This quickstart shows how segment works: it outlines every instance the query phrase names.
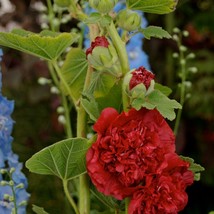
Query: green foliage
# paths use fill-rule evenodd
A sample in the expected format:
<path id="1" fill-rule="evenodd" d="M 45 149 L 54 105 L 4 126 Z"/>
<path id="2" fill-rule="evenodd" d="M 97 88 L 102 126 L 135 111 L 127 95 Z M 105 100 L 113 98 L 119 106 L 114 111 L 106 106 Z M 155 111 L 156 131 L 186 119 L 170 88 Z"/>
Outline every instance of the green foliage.
<path id="1" fill-rule="evenodd" d="M 82 94 L 81 104 L 82 104 L 85 110 L 88 114 L 91 120 L 96 121 L 100 114 L 99 107 L 98 109 L 98 104 L 95 99 L 93 95 L 89 93 L 88 94 L 87 92 Z"/>
<path id="2" fill-rule="evenodd" d="M 178 0 L 126 0 L 128 8 L 131 9 L 136 10 L 140 10 L 144 12 L 151 13 L 160 14 L 164 14 L 169 13 L 175 10 L 176 5 Z"/>
<path id="3" fill-rule="evenodd" d="M 46 31 L 43 31 L 39 34 L 34 33 L 20 29 L 14 29 L 12 32 L 8 33 L 4 32 L 0 32 L 0 45 L 12 48 L 26 53 L 31 54 L 46 60 L 55 60 L 61 55 L 64 50 L 72 44 L 78 39 L 78 35 L 74 33 L 60 33 L 60 34 L 45 30 Z"/>
<path id="4" fill-rule="evenodd" d="M 98 191 L 97 190 L 93 185 L 90 190 L 91 190 L 92 194 L 99 200 L 109 208 L 114 210 L 118 210 L 120 209 L 120 205 L 118 201 L 112 197 L 111 196 L 107 196 Z"/>
<path id="5" fill-rule="evenodd" d="M 91 13 L 87 19 L 86 18 L 85 23 L 90 24 L 98 23 L 103 27 L 104 27 L 110 24 L 112 20 L 112 18 L 108 15 L 104 15 L 97 12 L 92 12 L 94 13 Z"/>
<path id="6" fill-rule="evenodd" d="M 174 109 L 178 109 L 183 107 L 175 100 L 172 100 L 167 97 L 166 94 L 170 93 L 168 89 L 164 87 L 160 87 L 160 85 L 156 86 L 156 88 L 158 87 L 162 90 L 155 89 L 150 93 L 148 95 L 144 95 L 146 94 L 142 92 L 145 91 L 145 85 L 143 88 L 143 84 L 140 84 L 139 85 L 139 93 L 133 94 L 131 98 L 131 105 L 137 110 L 138 110 L 143 107 L 144 107 L 151 110 L 156 108 L 160 113 L 162 116 L 170 120 L 171 120 L 175 119 L 176 115 L 175 114 Z M 164 92 L 164 93 L 162 92 L 163 90 Z"/>
<path id="7" fill-rule="evenodd" d="M 195 181 L 199 181 L 200 179 L 200 172 L 205 170 L 206 169 L 199 164 L 194 163 L 194 160 L 193 159 L 189 157 L 185 157 L 180 155 L 181 158 L 186 161 L 190 163 L 189 171 L 190 169 L 194 174 L 194 179 Z"/>
<path id="8" fill-rule="evenodd" d="M 62 7 L 66 7 L 70 5 L 70 0 L 54 0 L 54 1 L 58 6 Z"/>
<path id="9" fill-rule="evenodd" d="M 162 84 L 156 83 L 155 82 L 154 89 L 160 90 L 158 91 L 162 91 L 160 92 L 162 93 L 166 96 L 169 96 L 172 92 L 172 91 L 169 87 L 161 85 Z"/>
<path id="10" fill-rule="evenodd" d="M 49 175 L 55 175 L 63 180 L 69 180 L 82 174 L 86 172 L 85 159 L 86 153 L 90 145 L 87 139 L 81 138 L 67 139 L 56 143 L 52 145 L 47 147 L 35 154 L 26 162 L 26 166 L 30 171 L 38 174 Z"/>
<path id="11" fill-rule="evenodd" d="M 79 99 L 83 90 L 84 83 L 86 74 L 87 72 L 88 64 L 86 58 L 85 52 L 82 50 L 78 48 L 72 48 L 67 55 L 64 63 L 61 69 L 62 75 L 64 78 L 69 87 L 70 91 L 70 93 L 74 101 L 77 102 Z"/>
<path id="12" fill-rule="evenodd" d="M 32 207 L 33 205 L 32 210 L 37 214 L 48 214 L 44 209 L 44 208 L 37 206 L 33 204 Z"/>
<path id="13" fill-rule="evenodd" d="M 146 39 L 150 39 L 152 37 L 161 38 L 159 39 L 165 38 L 170 39 L 171 37 L 171 35 L 166 31 L 161 28 L 163 27 L 151 26 L 146 27 L 148 28 L 143 28 L 140 30 L 143 34 Z"/>

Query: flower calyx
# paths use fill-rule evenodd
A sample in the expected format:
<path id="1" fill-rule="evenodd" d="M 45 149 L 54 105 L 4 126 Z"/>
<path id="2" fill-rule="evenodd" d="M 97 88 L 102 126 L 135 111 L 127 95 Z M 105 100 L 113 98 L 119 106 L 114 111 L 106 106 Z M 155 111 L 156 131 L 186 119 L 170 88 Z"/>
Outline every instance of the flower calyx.
<path id="1" fill-rule="evenodd" d="M 90 6 L 99 12 L 103 14 L 109 13 L 114 7 L 118 1 L 119 0 L 89 0 L 89 2 Z"/>
<path id="2" fill-rule="evenodd" d="M 118 26 L 127 31 L 134 31 L 138 29 L 140 27 L 141 23 L 141 16 L 136 12 L 129 9 L 126 9 L 122 10 L 118 13 L 117 18 L 117 22 Z"/>

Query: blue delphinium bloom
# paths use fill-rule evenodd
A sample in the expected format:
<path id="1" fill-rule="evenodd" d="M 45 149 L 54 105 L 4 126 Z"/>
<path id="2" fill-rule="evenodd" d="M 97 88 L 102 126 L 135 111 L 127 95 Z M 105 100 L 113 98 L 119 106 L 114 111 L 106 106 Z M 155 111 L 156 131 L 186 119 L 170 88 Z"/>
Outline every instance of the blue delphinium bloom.
<path id="1" fill-rule="evenodd" d="M 1 90 L 2 86 L 2 82 L 1 65 L 0 68 L 0 171 L 0 210 L 0 214 L 11 214 L 14 207 L 14 202 L 9 200 L 8 196 L 14 197 L 13 190 L 15 193 L 15 198 L 17 210 L 17 214 L 26 214 L 26 204 L 29 198 L 29 195 L 26 190 L 28 184 L 25 175 L 21 172 L 22 168 L 22 164 L 18 160 L 18 155 L 14 154 L 12 150 L 12 146 L 11 144 L 13 139 L 11 135 L 13 127 L 14 122 L 11 117 L 14 107 L 14 101 L 10 101 L 3 97 Z M 11 186 L 7 184 L 11 179 L 15 184 Z M 3 54 L 0 48 L 0 61 L 1 63 L 1 58 Z"/>

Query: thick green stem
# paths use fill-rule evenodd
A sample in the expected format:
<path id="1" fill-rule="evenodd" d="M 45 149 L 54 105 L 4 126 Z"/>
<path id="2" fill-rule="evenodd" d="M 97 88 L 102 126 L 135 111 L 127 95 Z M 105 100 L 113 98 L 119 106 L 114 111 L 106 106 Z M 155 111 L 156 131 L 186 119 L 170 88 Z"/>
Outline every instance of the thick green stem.
<path id="1" fill-rule="evenodd" d="M 81 212 L 80 213 L 73 199 L 70 195 L 68 188 L 68 181 L 67 180 L 63 180 L 63 188 L 66 196 L 69 202 L 73 208 L 76 214 L 80 214 Z"/>
<path id="2" fill-rule="evenodd" d="M 87 174 L 83 174 L 85 175 L 81 175 L 79 181 L 80 186 L 79 191 L 79 209 L 81 214 L 89 214 L 90 212 L 90 196 L 89 183 L 89 179 Z M 80 105 L 77 110 L 77 137 L 82 137 L 86 138 L 87 133 L 86 126 L 87 115 L 80 101 Z M 92 72 L 93 71 L 91 67 L 89 65 L 88 70 L 86 76 L 84 87 L 84 91 L 87 89 L 90 83 Z"/>
<path id="3" fill-rule="evenodd" d="M 123 42 L 117 31 L 113 22 L 111 22 L 111 23 L 107 28 L 108 32 L 117 51 L 121 65 L 122 68 L 123 78 L 127 72 L 128 72 L 130 68 L 129 66 L 128 55 L 126 50 L 126 46 L 125 42 Z M 124 89 L 123 88 L 122 93 L 123 107 L 124 111 L 127 111 L 129 108 L 129 98 L 126 93 Z"/>
<path id="4" fill-rule="evenodd" d="M 124 75 L 129 71 L 129 64 L 128 57 L 126 49 L 126 46 L 125 42 L 123 42 L 117 31 L 113 22 L 111 22 L 111 23 L 107 28 L 108 32 L 117 51 L 120 61 L 122 69 L 123 76 Z"/>
<path id="5" fill-rule="evenodd" d="M 128 214 L 128 207 L 130 202 L 130 198 L 125 198 L 125 214 Z"/>

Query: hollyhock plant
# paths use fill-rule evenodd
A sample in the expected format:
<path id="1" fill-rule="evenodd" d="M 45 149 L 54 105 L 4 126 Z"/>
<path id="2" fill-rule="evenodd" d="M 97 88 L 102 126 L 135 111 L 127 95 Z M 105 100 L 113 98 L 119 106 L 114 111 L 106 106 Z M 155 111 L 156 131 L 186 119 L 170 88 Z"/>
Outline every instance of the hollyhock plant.
<path id="1" fill-rule="evenodd" d="M 94 129 L 98 135 L 97 140 L 89 150 L 86 156 L 88 173 L 92 180 L 92 181 L 99 191 L 107 195 L 111 195 L 118 199 L 122 199 L 131 195 L 131 194 L 144 178 L 147 174 L 160 172 L 164 166 L 164 155 L 175 151 L 174 138 L 175 140 L 174 134 L 162 116 L 156 110 L 150 111 L 143 108 L 139 111 L 132 109 L 128 112 L 124 112 L 120 114 L 113 108 L 105 108 L 102 112 L 99 118 L 95 124 Z"/>
<path id="2" fill-rule="evenodd" d="M 173 11 L 176 7 L 177 1 L 171 0 L 162 1 L 158 0 L 140 1 L 128 0 L 91 0 L 87 1 L 63 0 L 48 1 L 47 5 L 40 16 L 46 19 L 42 26 L 45 30 L 39 33 L 35 33 L 16 28 L 11 32 L 0 32 L 0 45 L 15 49 L 39 57 L 47 62 L 51 79 L 38 82 L 49 85 L 57 90 L 61 106 L 57 107 L 58 121 L 63 123 L 66 136 L 64 140 L 54 143 L 33 155 L 26 163 L 26 167 L 32 172 L 39 174 L 57 176 L 61 181 L 65 195 L 75 214 L 85 214 L 101 212 L 110 214 L 115 213 L 134 214 L 147 213 L 156 214 L 160 213 L 173 214 L 182 210 L 187 203 L 188 199 L 185 188 L 193 183 L 193 179 L 198 181 L 203 168 L 190 158 L 178 156 L 175 150 L 175 140 L 176 136 L 172 130 L 173 122 L 168 125 L 166 119 L 173 121 L 181 113 L 182 105 L 174 99 L 169 98 L 172 89 L 155 82 L 155 76 L 149 69 L 148 59 L 142 52 L 143 38 L 148 39 L 152 37 L 171 39 L 170 34 L 160 27 L 154 26 L 147 26 L 143 13 L 166 14 Z M 21 173 L 22 165 L 18 161 L 18 156 L 11 151 L 13 121 L 10 116 L 13 110 L 13 104 L 0 96 L 0 157 L 1 175 L 0 213 L 15 210 L 15 214 L 23 214 L 28 196 L 26 191 L 27 183 L 25 176 Z M 60 25 L 68 23 L 76 24 L 75 29 L 70 29 L 66 32 L 59 32 L 69 28 Z M 182 66 L 183 77 L 181 90 L 185 88 L 185 62 Z M 33 211 L 41 213 L 47 213 L 40 207 L 34 207 Z M 109 207 L 100 206 L 99 200 Z M 185 90 L 182 91 L 182 98 L 185 98 Z M 177 128 L 180 120 L 176 120 Z M 86 39 L 86 32 L 90 43 Z"/>

